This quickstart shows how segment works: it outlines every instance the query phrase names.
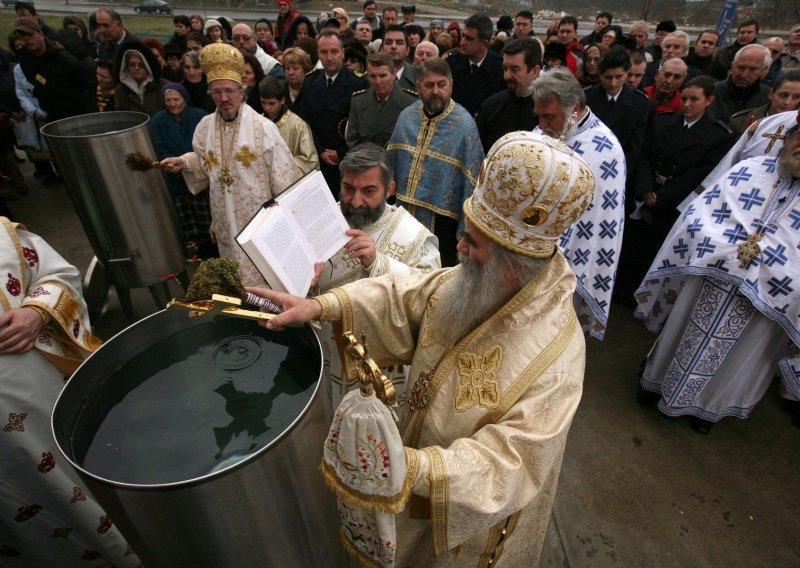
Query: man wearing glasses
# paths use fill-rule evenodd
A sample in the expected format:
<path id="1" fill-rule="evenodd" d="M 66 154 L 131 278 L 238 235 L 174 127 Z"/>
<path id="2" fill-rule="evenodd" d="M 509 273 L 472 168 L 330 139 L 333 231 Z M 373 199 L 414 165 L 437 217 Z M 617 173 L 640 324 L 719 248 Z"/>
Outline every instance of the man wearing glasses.
<path id="1" fill-rule="evenodd" d="M 285 82 L 285 74 L 280 62 L 265 52 L 258 44 L 254 33 L 250 26 L 246 24 L 241 23 L 234 26 L 232 32 L 232 43 L 236 47 L 243 53 L 250 53 L 254 55 L 261 65 L 266 76 L 273 76 Z"/>
<path id="2" fill-rule="evenodd" d="M 300 177 L 301 173 L 275 125 L 244 103 L 245 96 L 241 76 L 245 62 L 240 51 L 227 44 L 215 43 L 205 47 L 200 53 L 200 62 L 208 80 L 209 92 L 216 106 L 216 111 L 202 119 L 194 133 L 193 152 L 161 160 L 162 168 L 169 172 L 182 172 L 190 190 L 196 194 L 209 188 L 212 219 L 211 229 L 221 255 L 239 262 L 239 275 L 244 285 L 263 284 L 264 279 L 249 259 L 235 242 L 236 235 L 263 203 L 282 192 Z"/>

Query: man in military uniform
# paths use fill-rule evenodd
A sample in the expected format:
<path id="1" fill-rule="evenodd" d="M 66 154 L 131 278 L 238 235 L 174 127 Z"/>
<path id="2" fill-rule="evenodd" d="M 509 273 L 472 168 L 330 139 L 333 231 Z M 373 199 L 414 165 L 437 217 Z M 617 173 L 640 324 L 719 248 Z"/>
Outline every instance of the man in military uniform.
<path id="1" fill-rule="evenodd" d="M 394 64 L 396 78 L 399 86 L 404 89 L 415 90 L 417 77 L 416 71 L 411 64 L 407 61 L 410 51 L 408 39 L 402 26 L 395 25 L 387 28 L 384 33 L 384 37 L 381 46 L 381 52 L 388 54 L 392 57 Z"/>
<path id="2" fill-rule="evenodd" d="M 350 110 L 352 93 L 367 87 L 367 80 L 362 76 L 358 76 L 344 66 L 344 51 L 338 31 L 325 30 L 317 36 L 318 57 L 324 68 L 313 72 L 306 76 L 297 105 L 297 113 L 310 127 L 314 136 L 315 146 L 320 159 L 320 169 L 334 195 L 338 200 L 340 181 L 338 165 L 347 152 L 347 145 L 345 139 L 345 129 Z"/>
<path id="3" fill-rule="evenodd" d="M 395 66 L 391 56 L 387 53 L 369 54 L 367 61 L 367 78 L 371 88 L 354 93 L 346 132 L 346 142 L 350 149 L 364 142 L 372 142 L 384 148 L 389 140 L 401 111 L 417 100 L 416 92 L 402 88 L 396 83 L 394 74 Z"/>
<path id="4" fill-rule="evenodd" d="M 462 54 L 451 52 L 446 59 L 450 66 L 453 78 L 453 100 L 460 104 L 474 117 L 478 112 L 484 101 L 494 94 L 503 91 L 506 87 L 503 77 L 503 66 L 501 57 L 494 51 L 488 50 L 493 31 L 492 19 L 484 15 L 476 14 L 465 20 L 461 43 Z"/>

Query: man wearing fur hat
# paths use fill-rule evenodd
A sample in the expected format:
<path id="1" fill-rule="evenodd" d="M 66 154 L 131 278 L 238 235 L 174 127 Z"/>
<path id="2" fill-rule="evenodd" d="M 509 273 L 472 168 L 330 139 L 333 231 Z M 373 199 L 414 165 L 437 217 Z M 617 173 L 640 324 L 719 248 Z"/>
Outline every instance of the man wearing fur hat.
<path id="1" fill-rule="evenodd" d="M 234 240 L 236 235 L 265 201 L 281 193 L 302 175 L 275 125 L 243 102 L 245 96 L 241 77 L 244 61 L 241 51 L 227 44 L 216 43 L 207 46 L 201 51 L 200 62 L 208 79 L 209 91 L 216 105 L 216 112 L 202 119 L 195 132 L 192 143 L 194 151 L 179 157 L 165 158 L 161 163 L 167 172 L 182 172 L 189 188 L 195 194 L 210 187 L 212 230 L 216 238 L 220 254 L 238 261 L 240 278 L 244 284 L 263 284 L 265 280 Z"/>
<path id="2" fill-rule="evenodd" d="M 464 203 L 465 231 L 458 247 L 462 262 L 458 267 L 401 279 L 391 275 L 361 280 L 308 300 L 260 289 L 255 290 L 282 306 L 285 311 L 265 325 L 274 329 L 297 321 L 340 321 L 345 329 L 365 331 L 371 356 L 382 364 L 411 364 L 406 393 L 399 410 L 408 471 L 406 481 L 411 493 L 404 510 L 396 515 L 396 566 L 537 566 L 550 514 L 568 430 L 581 395 L 586 346 L 571 303 L 577 280 L 557 245 L 558 238 L 582 213 L 592 199 L 594 176 L 586 163 L 561 142 L 529 132 L 513 132 L 499 139 L 489 152 L 473 195 Z M 376 551 L 351 547 L 364 562 L 376 561 Z"/>

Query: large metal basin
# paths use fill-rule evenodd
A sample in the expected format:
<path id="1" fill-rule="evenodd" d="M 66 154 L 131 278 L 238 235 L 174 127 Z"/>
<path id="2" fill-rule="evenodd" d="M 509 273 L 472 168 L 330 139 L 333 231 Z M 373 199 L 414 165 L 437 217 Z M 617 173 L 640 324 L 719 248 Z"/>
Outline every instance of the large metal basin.
<path id="1" fill-rule="evenodd" d="M 126 156 L 134 151 L 150 157 L 155 155 L 148 128 L 149 117 L 143 113 L 120 111 L 75 116 L 46 124 L 41 130 L 58 165 L 77 212 L 95 253 L 117 288 L 137 288 L 157 285 L 167 277 L 184 272 L 184 253 L 181 236 L 163 176 L 159 170 L 144 172 L 131 171 L 125 164 Z"/>
<path id="2" fill-rule="evenodd" d="M 184 566 L 203 567 L 277 567 L 334 566 L 341 556 L 335 500 L 317 471 L 329 425 L 320 386 L 322 363 L 320 341 L 309 326 L 271 333 L 249 320 L 220 316 L 216 321 L 202 318 L 190 319 L 184 310 L 163 310 L 122 331 L 86 360 L 66 385 L 56 403 L 52 418 L 53 433 L 60 449 L 148 568 Z"/>

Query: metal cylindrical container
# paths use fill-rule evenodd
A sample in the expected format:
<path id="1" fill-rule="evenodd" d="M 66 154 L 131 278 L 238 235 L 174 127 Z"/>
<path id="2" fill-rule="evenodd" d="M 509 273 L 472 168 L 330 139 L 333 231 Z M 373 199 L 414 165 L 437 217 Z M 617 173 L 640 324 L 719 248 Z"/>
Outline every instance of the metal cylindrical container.
<path id="1" fill-rule="evenodd" d="M 56 444 L 148 568 L 184 566 L 205 567 L 336 566 L 343 555 L 338 539 L 338 520 L 335 499 L 324 483 L 318 469 L 330 418 L 321 384 L 322 352 L 318 338 L 309 326 L 273 333 L 248 320 L 223 316 L 189 318 L 186 311 L 168 309 L 144 319 L 112 338 L 82 364 L 66 385 L 54 407 L 52 423 Z"/>
<path id="2" fill-rule="evenodd" d="M 156 285 L 167 276 L 184 271 L 184 255 L 182 239 L 162 173 L 156 169 L 146 172 L 131 171 L 126 165 L 126 156 L 134 152 L 150 157 L 156 156 L 148 131 L 149 116 L 142 113 L 122 111 L 74 116 L 47 124 L 42 129 L 91 244 L 96 255 L 108 272 L 113 283 L 124 288 L 137 288 Z"/>

